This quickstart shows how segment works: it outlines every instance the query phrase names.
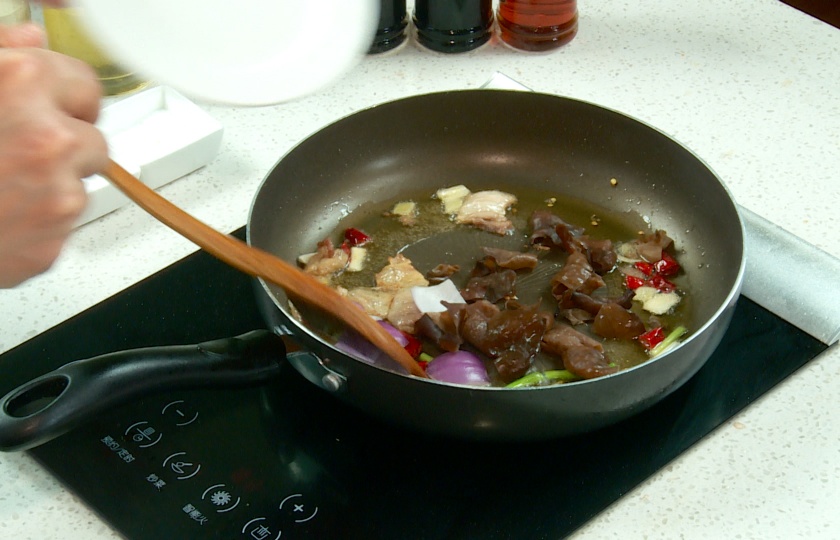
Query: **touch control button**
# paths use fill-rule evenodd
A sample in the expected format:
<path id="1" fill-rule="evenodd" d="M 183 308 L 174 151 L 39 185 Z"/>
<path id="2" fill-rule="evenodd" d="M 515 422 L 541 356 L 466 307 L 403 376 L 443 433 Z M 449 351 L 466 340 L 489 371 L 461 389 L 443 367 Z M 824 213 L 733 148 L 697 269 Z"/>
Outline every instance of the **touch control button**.
<path id="1" fill-rule="evenodd" d="M 294 494 L 286 497 L 279 505 L 279 509 L 283 511 L 297 523 L 303 523 L 311 520 L 318 514 L 318 507 L 310 505 L 304 498 L 303 494 Z"/>
<path id="2" fill-rule="evenodd" d="M 276 540 L 280 538 L 282 534 L 280 530 L 275 529 L 268 524 L 266 517 L 258 517 L 247 522 L 241 530 L 242 534 L 253 540 Z"/>
<path id="3" fill-rule="evenodd" d="M 288 496 L 282 500 L 279 506 L 281 514 L 279 522 L 274 522 L 265 517 L 258 517 L 246 522 L 241 531 L 243 535 L 252 540 L 275 540 L 281 538 L 280 522 L 284 528 L 295 527 L 288 521 L 292 520 L 295 524 L 305 523 L 315 518 L 318 512 L 318 507 L 310 504 L 304 494 L 297 493 Z"/>
<path id="4" fill-rule="evenodd" d="M 156 445 L 162 438 L 162 433 L 159 432 L 146 421 L 141 421 L 131 425 L 124 433 L 125 437 L 130 437 L 133 441 L 137 443 L 140 448 L 146 448 Z"/>
<path id="5" fill-rule="evenodd" d="M 187 406 L 184 400 L 177 400 L 169 403 L 162 409 L 161 414 L 166 418 L 174 422 L 175 425 L 181 427 L 191 424 L 198 418 L 198 411 L 195 410 Z"/>
<path id="6" fill-rule="evenodd" d="M 200 471 L 201 465 L 190 460 L 185 452 L 176 452 L 165 459 L 162 466 L 174 472 L 177 480 L 185 480 L 193 477 Z"/>
<path id="7" fill-rule="evenodd" d="M 223 513 L 228 512 L 237 507 L 241 500 L 240 496 L 236 496 L 229 491 L 224 484 L 216 484 L 207 488 L 202 495 L 202 500 L 206 500 L 213 504 L 217 513 Z"/>

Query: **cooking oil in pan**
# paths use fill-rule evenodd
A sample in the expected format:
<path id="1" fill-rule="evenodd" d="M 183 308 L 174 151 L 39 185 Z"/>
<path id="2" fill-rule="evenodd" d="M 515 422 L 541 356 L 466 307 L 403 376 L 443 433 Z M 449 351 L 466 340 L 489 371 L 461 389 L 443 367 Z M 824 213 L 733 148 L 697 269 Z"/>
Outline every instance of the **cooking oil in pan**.
<path id="1" fill-rule="evenodd" d="M 455 223 L 451 217 L 442 212 L 441 202 L 426 192 L 361 207 L 342 219 L 330 237 L 337 246 L 342 242 L 344 231 L 352 227 L 364 231 L 372 240 L 364 246 L 367 252 L 364 268 L 361 272 L 344 272 L 335 278 L 335 284 L 348 289 L 374 286 L 374 275 L 387 265 L 389 258 L 400 252 L 409 259 L 417 270 L 425 274 L 441 263 L 458 265 L 461 270 L 450 278 L 460 288 L 464 286 L 476 262 L 484 257 L 483 246 L 518 251 L 528 251 L 530 247 L 529 217 L 535 210 L 549 210 L 571 225 L 584 228 L 587 235 L 597 239 L 609 239 L 616 243 L 635 240 L 642 233 L 653 232 L 649 223 L 634 211 L 618 212 L 604 208 L 590 202 L 558 194 L 517 187 L 506 191 L 517 196 L 518 202 L 508 213 L 515 229 L 512 234 L 502 236 Z M 518 274 L 516 284 L 517 300 L 528 306 L 540 300 L 543 310 L 554 312 L 556 301 L 550 294 L 550 280 L 565 264 L 566 254 L 558 250 L 540 251 L 540 264 L 532 271 Z M 608 356 L 622 369 L 630 368 L 650 359 L 639 345 L 631 341 L 608 339 L 603 343 Z M 674 313 L 658 316 L 663 325 L 671 328 L 682 325 L 690 329 L 691 297 L 687 293 Z M 417 204 L 417 218 L 413 226 L 403 225 L 389 212 L 397 202 L 410 200 Z M 624 277 L 617 269 L 603 276 L 607 288 L 596 293 L 605 297 L 620 297 L 624 291 Z M 687 275 L 682 274 L 671 280 L 683 291 L 690 291 Z M 544 361 L 547 369 L 556 365 L 556 360 L 540 356 L 535 360 L 539 364 Z M 650 316 L 634 302 L 633 309 L 646 323 Z"/>

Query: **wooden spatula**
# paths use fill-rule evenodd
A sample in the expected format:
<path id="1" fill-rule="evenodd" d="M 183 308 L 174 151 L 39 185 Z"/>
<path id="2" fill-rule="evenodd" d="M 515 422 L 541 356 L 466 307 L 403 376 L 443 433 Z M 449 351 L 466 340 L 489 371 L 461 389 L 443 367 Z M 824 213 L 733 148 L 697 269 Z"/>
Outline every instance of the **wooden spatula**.
<path id="1" fill-rule="evenodd" d="M 260 277 L 283 288 L 288 294 L 314 306 L 342 321 L 391 357 L 413 375 L 420 377 L 427 377 L 421 367 L 389 333 L 361 309 L 329 287 L 292 265 L 264 251 L 249 245 L 231 236 L 221 233 L 197 219 L 161 196 L 112 160 L 102 174 L 133 201 L 158 220 L 222 261 L 239 270 L 253 276 Z"/>

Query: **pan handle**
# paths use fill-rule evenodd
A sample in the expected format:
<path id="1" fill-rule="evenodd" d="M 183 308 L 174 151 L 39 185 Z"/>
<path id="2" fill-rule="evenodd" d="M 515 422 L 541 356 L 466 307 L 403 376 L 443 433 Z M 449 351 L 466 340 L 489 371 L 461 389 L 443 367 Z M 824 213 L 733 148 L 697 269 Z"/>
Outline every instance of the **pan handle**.
<path id="1" fill-rule="evenodd" d="M 28 450 L 55 438 L 99 414 L 143 396 L 158 392 L 195 388 L 245 386 L 263 383 L 279 373 L 286 350 L 283 339 L 266 330 L 256 330 L 239 336 L 189 345 L 142 348 L 117 352 L 72 362 L 22 385 L 0 399 L 0 451 Z"/>

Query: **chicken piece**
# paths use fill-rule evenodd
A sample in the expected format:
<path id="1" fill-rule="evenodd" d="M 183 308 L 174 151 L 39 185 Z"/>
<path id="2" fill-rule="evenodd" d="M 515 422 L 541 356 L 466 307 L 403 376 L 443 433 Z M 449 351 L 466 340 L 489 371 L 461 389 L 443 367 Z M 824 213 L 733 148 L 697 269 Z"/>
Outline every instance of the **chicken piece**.
<path id="1" fill-rule="evenodd" d="M 384 289 L 398 289 L 407 288 L 415 286 L 428 286 L 429 282 L 419 271 L 414 268 L 410 260 L 400 253 L 394 257 L 390 257 L 388 265 L 375 275 L 375 282 L 377 287 Z"/>
<path id="2" fill-rule="evenodd" d="M 457 212 L 455 218 L 457 223 L 471 225 L 483 230 L 496 234 L 503 235 L 511 233 L 513 229 L 513 223 L 505 216 L 508 209 L 518 201 L 514 195 L 495 190 L 489 190 L 469 194 Z"/>
<path id="3" fill-rule="evenodd" d="M 306 259 L 306 261 L 303 271 L 312 275 L 321 277 L 330 276 L 344 270 L 347 266 L 349 262 L 349 254 L 344 250 L 340 248 L 336 249 L 330 239 L 325 239 L 318 243 L 317 251 Z"/>
<path id="4" fill-rule="evenodd" d="M 384 320 L 387 316 L 397 290 L 385 290 L 377 288 L 365 287 L 359 287 L 347 291 L 346 296 L 352 301 L 362 307 L 365 312 L 370 315 Z"/>
<path id="5" fill-rule="evenodd" d="M 396 291 L 387 314 L 386 320 L 400 330 L 411 334 L 415 334 L 415 324 L 423 315 L 414 302 L 410 288 L 404 288 Z"/>

